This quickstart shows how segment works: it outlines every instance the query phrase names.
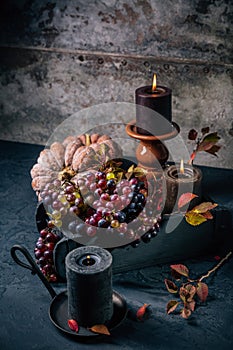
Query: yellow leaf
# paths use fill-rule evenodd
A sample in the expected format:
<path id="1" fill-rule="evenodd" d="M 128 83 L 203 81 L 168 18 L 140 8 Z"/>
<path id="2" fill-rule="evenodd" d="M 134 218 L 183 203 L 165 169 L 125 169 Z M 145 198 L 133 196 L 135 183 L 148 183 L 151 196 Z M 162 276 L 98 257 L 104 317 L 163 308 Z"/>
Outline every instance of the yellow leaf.
<path id="1" fill-rule="evenodd" d="M 128 172 L 130 173 L 134 171 L 134 164 L 130 166 L 127 171 Z"/>
<path id="2" fill-rule="evenodd" d="M 193 226 L 195 226 L 199 225 L 203 223 L 208 220 L 201 214 L 197 213 L 192 210 L 188 212 L 186 212 L 185 216 L 187 223 L 188 223 Z"/>
<path id="3" fill-rule="evenodd" d="M 107 335 L 110 335 L 110 333 L 108 329 L 105 325 L 101 324 L 97 325 L 95 325 L 88 329 L 95 333 Z"/>

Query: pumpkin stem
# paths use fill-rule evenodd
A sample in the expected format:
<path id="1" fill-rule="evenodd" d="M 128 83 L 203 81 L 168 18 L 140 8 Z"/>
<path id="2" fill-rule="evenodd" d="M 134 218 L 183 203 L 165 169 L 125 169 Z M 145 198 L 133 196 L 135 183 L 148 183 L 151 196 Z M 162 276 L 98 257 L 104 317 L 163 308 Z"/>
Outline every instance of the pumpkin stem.
<path id="1" fill-rule="evenodd" d="M 85 142 L 86 146 L 90 146 L 91 142 L 91 139 L 89 134 L 85 134 L 86 139 Z"/>

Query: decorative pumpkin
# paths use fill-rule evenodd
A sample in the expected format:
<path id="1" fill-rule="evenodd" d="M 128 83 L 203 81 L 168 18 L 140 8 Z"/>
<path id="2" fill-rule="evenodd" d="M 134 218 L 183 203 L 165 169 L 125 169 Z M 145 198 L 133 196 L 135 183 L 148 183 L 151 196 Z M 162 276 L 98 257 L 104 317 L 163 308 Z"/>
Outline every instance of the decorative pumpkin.
<path id="1" fill-rule="evenodd" d="M 32 179 L 32 188 L 39 194 L 47 184 L 56 179 L 63 180 L 67 178 L 71 179 L 80 172 L 83 172 L 99 166 L 108 160 L 122 157 L 122 151 L 118 144 L 107 135 L 91 134 L 93 135 L 86 134 L 76 136 L 68 136 L 62 143 L 58 142 L 54 142 L 50 147 L 41 151 L 36 163 L 32 168 L 30 172 Z"/>

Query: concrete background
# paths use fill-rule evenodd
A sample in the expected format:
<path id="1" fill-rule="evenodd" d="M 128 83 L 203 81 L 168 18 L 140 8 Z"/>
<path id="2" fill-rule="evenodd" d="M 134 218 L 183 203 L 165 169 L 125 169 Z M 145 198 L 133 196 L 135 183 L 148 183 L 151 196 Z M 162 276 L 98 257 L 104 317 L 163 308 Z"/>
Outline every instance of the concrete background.
<path id="1" fill-rule="evenodd" d="M 233 73 L 233 4 L 231 0 L 128 0 L 53 1 L 43 0 L 9 0 L 0 3 L 0 139 L 41 144 L 45 144 L 56 127 L 65 119 L 81 109 L 105 102 L 134 102 L 134 92 L 137 87 L 150 84 L 153 72 L 157 72 L 159 84 L 170 87 L 173 91 L 173 119 L 181 126 L 181 133 L 186 143 L 188 129 L 210 126 L 212 131 L 219 131 L 222 147 L 217 158 L 207 154 L 199 154 L 195 163 L 229 168 L 233 168 L 233 91 L 232 87 Z"/>

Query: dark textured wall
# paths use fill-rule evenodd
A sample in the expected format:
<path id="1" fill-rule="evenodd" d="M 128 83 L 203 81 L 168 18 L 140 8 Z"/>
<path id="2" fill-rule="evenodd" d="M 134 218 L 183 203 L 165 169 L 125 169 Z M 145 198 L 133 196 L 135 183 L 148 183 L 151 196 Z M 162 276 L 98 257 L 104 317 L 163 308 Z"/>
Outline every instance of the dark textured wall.
<path id="1" fill-rule="evenodd" d="M 210 156 L 200 156 L 196 162 L 232 168 L 233 122 L 233 91 L 232 87 L 233 69 L 233 4 L 231 0 L 144 0 L 89 0 L 70 1 L 26 0 L 10 0 L 1 2 L 0 9 L 0 115 L 0 138 L 35 143 L 45 143 L 55 128 L 60 122 L 80 109 L 104 102 L 121 101 L 134 102 L 134 90 L 141 85 L 150 84 L 153 71 L 158 74 L 159 83 L 173 89 L 173 120 L 180 124 L 185 138 L 189 128 L 198 128 L 208 125 L 221 134 L 222 147 L 218 160 Z"/>

